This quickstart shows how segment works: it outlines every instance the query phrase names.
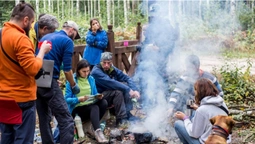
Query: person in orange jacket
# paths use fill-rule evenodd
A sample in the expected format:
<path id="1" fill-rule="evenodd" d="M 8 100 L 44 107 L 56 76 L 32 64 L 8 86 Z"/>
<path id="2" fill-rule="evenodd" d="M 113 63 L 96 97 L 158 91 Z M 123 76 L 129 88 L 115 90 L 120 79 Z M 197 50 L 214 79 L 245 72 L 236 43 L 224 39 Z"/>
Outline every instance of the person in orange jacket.
<path id="1" fill-rule="evenodd" d="M 33 143 L 34 134 L 36 117 L 35 108 L 36 92 L 37 88 L 35 78 L 38 72 L 41 68 L 43 63 L 43 59 L 44 55 L 50 51 L 51 45 L 45 41 L 42 45 L 40 51 L 36 57 L 35 55 L 34 48 L 32 43 L 28 36 L 29 31 L 34 20 L 35 14 L 34 8 L 30 4 L 23 2 L 21 2 L 15 6 L 12 12 L 11 17 L 9 22 L 4 23 L 4 26 L 1 32 L 0 69 L 0 98 L 2 98 L 15 101 L 19 110 L 21 111 L 22 118 L 22 122 L 18 124 L 13 123 L 11 124 L 7 121 L 1 121 L 1 143 L 15 143 L 19 144 L 24 143 Z M 6 108 L 6 105 L 0 105 L 0 110 L 13 112 L 10 109 Z M 0 111 L 0 117 L 4 117 L 2 112 Z"/>

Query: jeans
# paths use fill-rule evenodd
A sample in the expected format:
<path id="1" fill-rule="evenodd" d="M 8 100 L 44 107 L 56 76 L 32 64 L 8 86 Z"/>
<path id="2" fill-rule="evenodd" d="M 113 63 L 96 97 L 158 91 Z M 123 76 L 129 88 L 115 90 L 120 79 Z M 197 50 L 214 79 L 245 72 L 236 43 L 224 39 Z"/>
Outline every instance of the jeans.
<path id="1" fill-rule="evenodd" d="M 57 79 L 53 79 L 51 88 L 39 88 L 38 86 L 37 93 L 37 99 L 36 101 L 37 105 L 37 109 L 39 120 L 40 129 L 42 141 L 43 144 L 54 144 L 50 122 L 52 117 L 52 113 L 54 115 L 58 123 L 58 125 L 60 132 L 60 143 L 71 144 L 73 143 L 74 133 L 74 122 L 72 117 L 69 111 L 62 92 L 58 85 Z"/>
<path id="2" fill-rule="evenodd" d="M 1 123 L 1 133 L 2 131 L 1 140 L 1 144 L 33 144 L 35 128 L 36 117 L 35 108 L 35 101 L 29 101 L 31 102 L 26 102 L 18 103 L 18 104 L 22 111 L 22 124 L 5 124 Z"/>
<path id="3" fill-rule="evenodd" d="M 183 144 L 200 144 L 200 143 L 199 139 L 193 138 L 188 135 L 190 134 L 188 134 L 183 121 L 181 120 L 177 120 L 176 122 L 175 120 L 174 127 L 176 132 L 179 138 Z"/>

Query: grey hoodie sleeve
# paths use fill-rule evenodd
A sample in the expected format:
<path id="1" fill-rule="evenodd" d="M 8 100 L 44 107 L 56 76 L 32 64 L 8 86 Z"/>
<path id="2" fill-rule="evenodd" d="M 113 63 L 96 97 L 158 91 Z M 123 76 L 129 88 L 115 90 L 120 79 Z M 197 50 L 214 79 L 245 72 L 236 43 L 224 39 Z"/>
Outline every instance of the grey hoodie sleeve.
<path id="1" fill-rule="evenodd" d="M 195 115 L 193 119 L 193 123 L 188 119 L 184 120 L 185 127 L 188 133 L 191 137 L 198 138 L 203 134 L 205 130 L 207 125 L 207 121 L 205 117 L 198 112 L 200 111 L 196 111 Z"/>

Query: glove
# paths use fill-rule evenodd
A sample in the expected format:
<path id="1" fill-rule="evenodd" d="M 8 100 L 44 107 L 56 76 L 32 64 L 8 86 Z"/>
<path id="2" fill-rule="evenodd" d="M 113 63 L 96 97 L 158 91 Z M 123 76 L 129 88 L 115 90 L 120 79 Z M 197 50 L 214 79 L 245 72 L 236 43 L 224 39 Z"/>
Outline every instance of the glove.
<path id="1" fill-rule="evenodd" d="M 76 83 L 72 88 L 72 93 L 74 94 L 78 94 L 80 91 L 80 89 Z"/>

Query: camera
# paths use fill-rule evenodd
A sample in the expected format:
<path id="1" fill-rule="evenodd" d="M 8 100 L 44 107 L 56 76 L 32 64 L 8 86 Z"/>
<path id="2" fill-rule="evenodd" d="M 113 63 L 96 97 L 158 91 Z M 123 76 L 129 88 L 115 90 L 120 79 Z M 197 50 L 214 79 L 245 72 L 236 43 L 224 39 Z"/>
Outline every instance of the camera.
<path id="1" fill-rule="evenodd" d="M 187 109 L 194 109 L 190 106 L 193 105 L 194 101 L 192 100 L 187 100 L 187 104 L 185 105 L 187 105 Z"/>

